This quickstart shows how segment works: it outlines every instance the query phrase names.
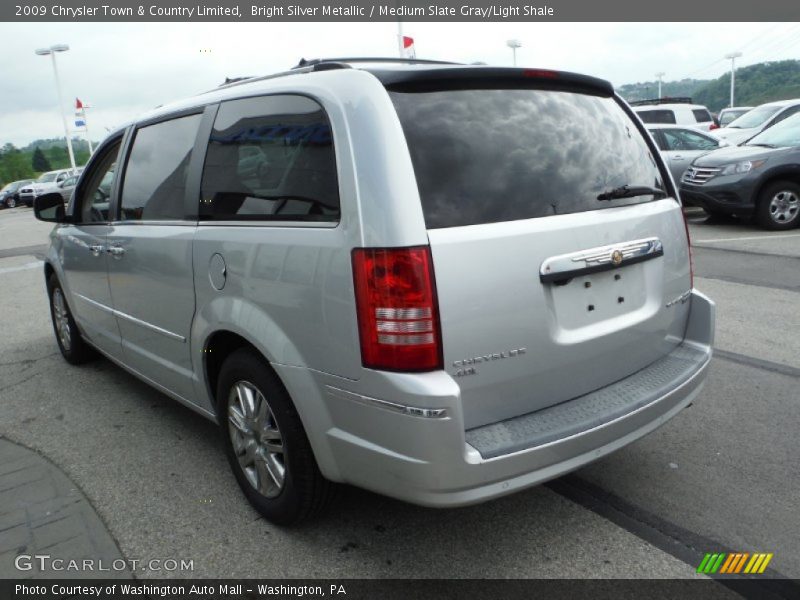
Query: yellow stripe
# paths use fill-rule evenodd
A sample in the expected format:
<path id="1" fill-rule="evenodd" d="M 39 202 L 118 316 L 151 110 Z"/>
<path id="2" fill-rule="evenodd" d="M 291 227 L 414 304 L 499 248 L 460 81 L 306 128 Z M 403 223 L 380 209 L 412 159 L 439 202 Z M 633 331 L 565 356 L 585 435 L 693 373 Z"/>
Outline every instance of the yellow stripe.
<path id="1" fill-rule="evenodd" d="M 744 571 L 744 573 L 751 573 L 751 571 L 754 565 L 758 559 L 760 554 L 756 553 L 755 552 L 752 556 L 752 557 Z"/>
<path id="2" fill-rule="evenodd" d="M 761 565 L 759 570 L 758 573 L 764 573 L 764 572 L 772 558 L 774 553 L 770 553 L 766 555 L 765 559 Z"/>
<path id="3" fill-rule="evenodd" d="M 751 573 L 757 573 L 760 566 L 766 555 L 763 553 L 758 553 L 757 556 L 758 557 L 755 562 L 752 566 L 750 572 Z"/>
<path id="4" fill-rule="evenodd" d="M 741 558 L 733 571 L 735 573 L 740 573 L 747 559 L 750 555 L 749 553 L 742 553 Z"/>
<path id="5" fill-rule="evenodd" d="M 732 554 L 729 554 L 726 560 L 720 570 L 720 573 L 727 573 L 729 568 L 734 561 L 734 558 L 738 558 L 739 554 L 730 553 Z"/>

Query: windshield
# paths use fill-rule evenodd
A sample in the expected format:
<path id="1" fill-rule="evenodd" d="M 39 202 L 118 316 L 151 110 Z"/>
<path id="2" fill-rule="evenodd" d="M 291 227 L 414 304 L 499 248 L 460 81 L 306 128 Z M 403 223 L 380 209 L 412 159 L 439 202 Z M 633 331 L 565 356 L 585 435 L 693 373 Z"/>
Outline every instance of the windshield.
<path id="1" fill-rule="evenodd" d="M 0 192 L 5 192 L 13 189 L 14 185 L 13 181 L 12 183 L 6 184 L 1 190 L 0 188 Z"/>
<path id="2" fill-rule="evenodd" d="M 55 181 L 57 174 L 55 173 L 44 173 L 37 179 L 37 183 L 46 183 L 50 182 Z"/>
<path id="3" fill-rule="evenodd" d="M 761 125 L 773 115 L 779 111 L 782 107 L 778 106 L 763 106 L 753 109 L 730 123 L 729 128 L 753 128 Z"/>
<path id="4" fill-rule="evenodd" d="M 469 89 L 459 90 L 390 93 L 407 140 L 422 202 L 423 211 L 428 229 L 516 220 L 587 211 L 651 201 L 662 194 L 663 182 L 656 162 L 645 140 L 631 119 L 614 99 L 577 93 L 528 89 Z M 631 193 L 643 189 L 659 188 L 654 192 Z M 613 191 L 607 202 L 597 200 Z M 626 186 L 625 194 L 615 191 Z"/>
<path id="5" fill-rule="evenodd" d="M 791 147 L 800 146 L 800 112 L 771 127 L 755 136 L 746 143 L 747 146 L 762 145 L 776 147 Z"/>

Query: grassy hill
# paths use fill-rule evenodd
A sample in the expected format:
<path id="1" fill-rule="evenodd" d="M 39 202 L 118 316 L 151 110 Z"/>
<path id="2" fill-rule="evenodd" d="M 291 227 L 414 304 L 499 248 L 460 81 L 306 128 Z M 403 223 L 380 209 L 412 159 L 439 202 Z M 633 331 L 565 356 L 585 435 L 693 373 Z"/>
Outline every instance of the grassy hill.
<path id="1" fill-rule="evenodd" d="M 735 104 L 756 106 L 767 102 L 786 99 L 800 98 L 800 60 L 786 60 L 782 61 L 761 63 L 737 69 L 735 77 Z M 730 74 L 728 73 L 704 86 L 693 94 L 693 99 L 698 103 L 706 105 L 709 109 L 716 112 L 729 105 L 730 96 Z"/>
<path id="2" fill-rule="evenodd" d="M 37 177 L 41 172 L 34 167 L 33 155 L 36 150 L 40 149 L 51 170 L 70 168 L 70 163 L 65 138 L 54 138 L 56 139 L 37 140 L 21 149 L 17 148 L 11 144 L 7 144 L 0 149 L 0 186 L 12 181 L 23 179 L 31 179 Z M 84 139 L 73 138 L 72 142 L 76 165 L 84 165 L 89 157 L 88 143 Z"/>
<path id="3" fill-rule="evenodd" d="M 693 97 L 698 90 L 711 83 L 711 80 L 684 79 L 679 81 L 662 82 L 662 96 L 667 97 Z M 655 99 L 658 95 L 658 81 L 648 81 L 624 85 L 617 88 L 617 92 L 629 102 L 640 100 Z"/>
<path id="4" fill-rule="evenodd" d="M 740 106 L 746 105 L 755 106 L 771 101 L 796 98 L 800 98 L 800 60 L 785 60 L 784 61 L 768 62 L 743 67 L 736 69 L 735 90 L 735 103 Z M 702 80 L 688 79 L 662 83 L 662 96 L 691 96 L 696 103 L 706 105 L 712 112 L 716 112 L 728 106 L 730 98 L 730 72 L 714 80 Z M 657 97 L 658 83 L 654 81 L 622 85 L 617 90 L 628 102 Z"/>

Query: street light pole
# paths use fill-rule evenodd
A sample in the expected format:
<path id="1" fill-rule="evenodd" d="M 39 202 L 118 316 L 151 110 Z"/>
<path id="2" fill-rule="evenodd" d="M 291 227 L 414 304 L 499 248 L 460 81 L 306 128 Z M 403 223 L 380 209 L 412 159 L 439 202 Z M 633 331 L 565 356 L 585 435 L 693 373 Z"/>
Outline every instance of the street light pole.
<path id="1" fill-rule="evenodd" d="M 726 54 L 724 58 L 731 60 L 731 74 L 730 97 L 730 107 L 734 107 L 734 100 L 735 78 L 735 59 L 742 56 L 742 52 L 735 52 L 733 53 Z"/>
<path id="2" fill-rule="evenodd" d="M 658 98 L 660 99 L 662 96 L 662 79 L 665 74 L 665 72 L 658 72 L 654 75 L 657 77 L 658 81 Z"/>
<path id="3" fill-rule="evenodd" d="M 64 129 L 68 152 L 72 169 L 74 170 L 76 166 L 72 145 L 66 118 L 63 112 L 63 101 L 61 93 L 61 87 L 57 69 L 56 56 L 56 52 L 63 52 L 69 50 L 69 46 L 65 44 L 58 44 L 47 48 L 35 50 L 35 54 L 44 56 L 49 55 L 51 56 L 55 79 L 56 83 L 59 113 L 61 117 Z"/>
<path id="4" fill-rule="evenodd" d="M 513 66 L 516 67 L 517 65 L 516 50 L 522 46 L 522 44 L 519 40 L 515 39 L 511 39 L 507 41 L 507 46 L 512 49 L 513 59 Z"/>

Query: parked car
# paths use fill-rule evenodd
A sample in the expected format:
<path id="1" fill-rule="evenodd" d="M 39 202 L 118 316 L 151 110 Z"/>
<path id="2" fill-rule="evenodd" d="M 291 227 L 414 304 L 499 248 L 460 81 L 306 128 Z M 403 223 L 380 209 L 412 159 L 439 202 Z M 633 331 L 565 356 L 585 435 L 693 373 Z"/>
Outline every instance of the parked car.
<path id="1" fill-rule="evenodd" d="M 19 201 L 19 192 L 20 188 L 32 182 L 34 180 L 21 180 L 7 183 L 0 191 L 0 209 L 5 208 L 14 208 Z"/>
<path id="2" fill-rule="evenodd" d="M 720 127 L 726 127 L 734 120 L 751 110 L 755 107 L 749 106 L 742 106 L 740 107 L 735 107 L 725 108 L 720 111 L 718 118 Z"/>
<path id="3" fill-rule="evenodd" d="M 800 112 L 800 99 L 795 99 L 766 103 L 752 109 L 743 115 L 729 123 L 727 127 L 716 130 L 714 134 L 734 145 L 744 142 L 755 135 Z"/>
<path id="4" fill-rule="evenodd" d="M 36 180 L 32 183 L 21 188 L 19 194 L 20 200 L 28 206 L 32 206 L 35 197 L 46 193 L 59 192 L 60 190 L 59 184 L 74 175 L 78 174 L 82 171 L 82 167 L 75 169 L 66 169 L 56 170 L 44 173 Z"/>
<path id="5" fill-rule="evenodd" d="M 244 80 L 148 113 L 101 143 L 80 180 L 67 210 L 55 193 L 36 198 L 36 217 L 56 223 L 44 267 L 56 340 L 66 361 L 83 363 L 95 349 L 151 385 L 220 424 L 227 458 L 246 497 L 268 520 L 293 523 L 321 509 L 335 482 L 344 482 L 415 503 L 443 507 L 476 503 L 525 488 L 585 465 L 652 431 L 694 400 L 704 380 L 713 348 L 714 304 L 693 288 L 687 227 L 670 176 L 649 134 L 607 81 L 570 73 L 414 61 L 337 59 L 305 62 L 287 73 Z M 239 168 L 255 156 L 263 156 L 260 168 Z M 116 161 L 109 193 L 99 189 Z"/>
<path id="6" fill-rule="evenodd" d="M 653 124 L 679 125 L 703 131 L 710 131 L 715 125 L 713 118 L 706 106 L 691 103 L 691 98 L 662 98 L 664 99 L 633 102 L 630 104 L 641 120 L 648 125 Z"/>
<path id="7" fill-rule="evenodd" d="M 666 125 L 649 125 L 648 129 L 653 137 L 676 183 L 680 181 L 686 168 L 699 156 L 722 146 L 729 145 L 725 141 L 692 128 Z"/>
<path id="8" fill-rule="evenodd" d="M 76 174 L 68 177 L 57 184 L 58 191 L 62 196 L 65 203 L 69 201 L 73 191 L 76 186 L 79 176 L 80 175 Z"/>
<path id="9" fill-rule="evenodd" d="M 800 114 L 796 114 L 757 135 L 743 144 L 717 150 L 697 158 L 683 176 L 681 184 L 681 198 L 702 207 L 711 214 L 732 214 L 748 216 L 752 215 L 763 228 L 781 230 L 797 227 L 800 223 Z"/>

